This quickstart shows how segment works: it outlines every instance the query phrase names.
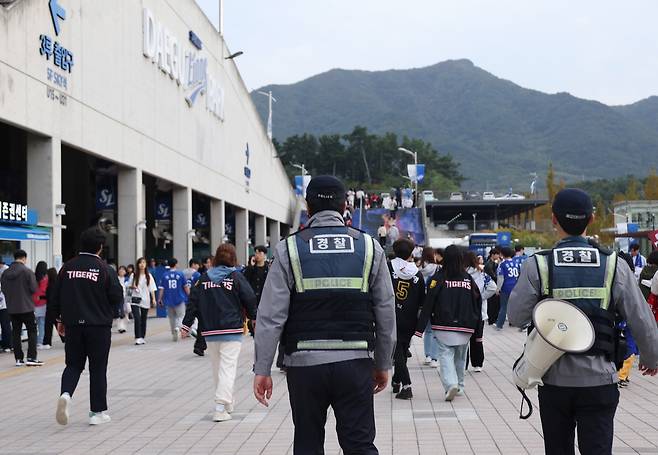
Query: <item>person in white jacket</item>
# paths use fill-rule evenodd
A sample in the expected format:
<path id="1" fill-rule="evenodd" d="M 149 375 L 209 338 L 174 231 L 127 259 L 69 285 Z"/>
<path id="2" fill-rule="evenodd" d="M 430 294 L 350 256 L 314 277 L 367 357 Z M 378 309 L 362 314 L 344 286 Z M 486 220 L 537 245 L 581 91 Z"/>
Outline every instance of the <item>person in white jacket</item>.
<path id="1" fill-rule="evenodd" d="M 470 363 L 473 367 L 473 372 L 482 372 L 484 360 L 483 335 L 484 326 L 488 320 L 487 305 L 487 299 L 494 295 L 497 289 L 496 282 L 490 278 L 487 274 L 480 270 L 478 258 L 473 251 L 467 251 L 464 255 L 464 263 L 466 270 L 471 276 L 479 288 L 482 299 L 482 319 L 470 339 L 469 353 L 467 359 L 467 365 Z"/>

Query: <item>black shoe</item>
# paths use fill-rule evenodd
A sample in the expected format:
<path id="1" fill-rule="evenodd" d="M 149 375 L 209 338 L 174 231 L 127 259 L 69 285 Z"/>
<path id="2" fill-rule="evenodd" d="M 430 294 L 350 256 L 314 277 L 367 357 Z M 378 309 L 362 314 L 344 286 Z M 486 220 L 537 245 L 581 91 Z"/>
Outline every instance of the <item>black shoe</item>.
<path id="1" fill-rule="evenodd" d="M 619 381 L 618 385 L 620 388 L 624 388 L 628 386 L 630 381 L 627 379 L 623 379 Z"/>
<path id="2" fill-rule="evenodd" d="M 396 394 L 400 392 L 401 384 L 399 383 L 392 383 L 392 393 L 394 393 Z"/>
<path id="3" fill-rule="evenodd" d="M 194 354 L 198 355 L 199 356 L 205 356 L 204 350 L 198 348 L 194 348 L 193 350 Z"/>
<path id="4" fill-rule="evenodd" d="M 401 389 L 399 393 L 394 397 L 398 399 L 403 399 L 407 400 L 412 398 L 413 396 L 412 390 L 411 387 L 406 387 Z"/>
<path id="5" fill-rule="evenodd" d="M 28 366 L 41 366 L 45 363 L 44 362 L 36 359 L 32 359 L 28 358 L 25 364 Z"/>

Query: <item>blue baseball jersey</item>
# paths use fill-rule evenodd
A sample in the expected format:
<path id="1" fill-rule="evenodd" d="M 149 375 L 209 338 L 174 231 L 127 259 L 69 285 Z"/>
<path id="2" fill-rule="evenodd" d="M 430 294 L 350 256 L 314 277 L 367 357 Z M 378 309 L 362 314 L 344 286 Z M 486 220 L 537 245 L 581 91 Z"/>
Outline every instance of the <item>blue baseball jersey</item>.
<path id="1" fill-rule="evenodd" d="M 521 266 L 528 258 L 528 256 L 524 254 L 523 255 L 515 256 L 512 259 L 517 265 L 520 271 Z"/>
<path id="2" fill-rule="evenodd" d="M 159 282 L 158 287 L 164 290 L 163 300 L 162 300 L 165 306 L 175 306 L 187 302 L 187 295 L 184 289 L 184 287 L 189 285 L 188 282 L 183 273 L 177 270 L 169 270 L 163 274 Z"/>
<path id="3" fill-rule="evenodd" d="M 500 291 L 507 294 L 511 293 L 518 280 L 520 272 L 520 264 L 516 261 L 512 259 L 505 259 L 498 267 L 497 275 L 503 276 L 504 280 L 503 285 Z"/>

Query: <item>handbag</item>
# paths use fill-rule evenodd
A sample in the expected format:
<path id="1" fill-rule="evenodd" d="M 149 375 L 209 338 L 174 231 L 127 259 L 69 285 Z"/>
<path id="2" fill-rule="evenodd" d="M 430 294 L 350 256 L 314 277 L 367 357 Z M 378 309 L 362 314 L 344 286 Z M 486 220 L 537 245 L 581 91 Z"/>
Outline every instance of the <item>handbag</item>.
<path id="1" fill-rule="evenodd" d="M 140 304 L 142 300 L 141 295 L 140 297 L 139 292 L 137 289 L 133 289 L 131 295 L 131 304 Z M 134 295 L 137 293 L 139 295 Z"/>

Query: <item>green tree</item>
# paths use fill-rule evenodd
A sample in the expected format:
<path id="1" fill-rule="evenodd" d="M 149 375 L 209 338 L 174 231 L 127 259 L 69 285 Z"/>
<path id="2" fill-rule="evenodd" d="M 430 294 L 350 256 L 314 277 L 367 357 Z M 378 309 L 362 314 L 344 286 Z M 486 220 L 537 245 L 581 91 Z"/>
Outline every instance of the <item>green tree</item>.
<path id="1" fill-rule="evenodd" d="M 656 169 L 652 168 L 644 183 L 644 195 L 645 199 L 650 200 L 658 200 L 658 176 L 656 173 Z"/>
<path id="2" fill-rule="evenodd" d="M 625 195 L 626 200 L 636 200 L 640 199 L 638 182 L 635 177 L 631 176 L 628 182 L 628 186 Z"/>

